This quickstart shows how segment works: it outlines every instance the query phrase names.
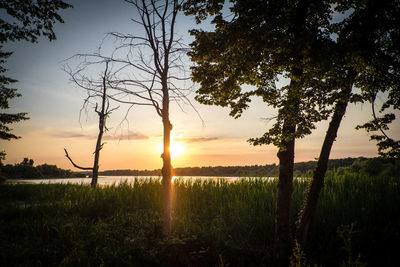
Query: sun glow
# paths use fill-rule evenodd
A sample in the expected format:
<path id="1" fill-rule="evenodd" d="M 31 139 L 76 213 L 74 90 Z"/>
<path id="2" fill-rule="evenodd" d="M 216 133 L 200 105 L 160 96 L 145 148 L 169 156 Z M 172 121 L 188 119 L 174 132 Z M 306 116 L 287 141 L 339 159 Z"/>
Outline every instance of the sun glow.
<path id="1" fill-rule="evenodd" d="M 173 159 L 179 157 L 184 154 L 185 150 L 185 148 L 183 144 L 179 142 L 172 141 L 170 145 L 171 157 Z M 163 151 L 163 144 L 162 143 L 158 146 L 158 150 L 160 153 L 160 155 Z"/>

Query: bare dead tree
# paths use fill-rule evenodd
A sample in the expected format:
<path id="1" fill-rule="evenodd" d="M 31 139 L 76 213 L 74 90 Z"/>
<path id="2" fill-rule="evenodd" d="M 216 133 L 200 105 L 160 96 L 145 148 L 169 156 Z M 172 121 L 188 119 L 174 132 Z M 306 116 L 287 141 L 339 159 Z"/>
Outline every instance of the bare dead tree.
<path id="1" fill-rule="evenodd" d="M 163 123 L 163 152 L 161 156 L 163 162 L 162 173 L 163 197 L 163 234 L 167 236 L 171 234 L 172 212 L 171 180 L 173 175 L 170 148 L 172 125 L 170 119 L 170 103 L 175 101 L 179 106 L 183 103 L 191 104 L 187 97 L 190 90 L 185 83 L 189 78 L 185 71 L 183 59 L 186 55 L 187 49 L 180 39 L 176 37 L 175 28 L 176 20 L 180 3 L 178 0 L 124 0 L 133 5 L 137 11 L 138 17 L 131 20 L 140 26 L 144 31 L 143 36 L 137 35 L 123 34 L 114 32 L 109 34 L 120 42 L 120 46 L 116 48 L 110 59 L 114 64 L 118 64 L 121 68 L 114 74 L 119 76 L 118 80 L 113 83 L 114 94 L 110 97 L 118 101 L 138 105 L 148 105 L 153 107 Z"/>
<path id="2" fill-rule="evenodd" d="M 130 19 L 144 32 L 140 34 L 126 34 L 115 32 L 107 34 L 117 45 L 110 55 L 105 55 L 101 44 L 97 52 L 90 54 L 79 54 L 74 57 L 82 58 L 84 66 L 94 65 L 109 62 L 113 64 L 112 78 L 107 80 L 107 98 L 129 106 L 125 118 L 133 106 L 152 106 L 163 122 L 163 152 L 161 156 L 163 164 L 162 171 L 163 199 L 163 234 L 167 236 L 171 234 L 172 215 L 172 193 L 171 183 L 173 172 L 170 149 L 172 125 L 170 118 L 170 104 L 175 102 L 183 111 L 183 105 L 189 105 L 197 112 L 187 96 L 192 92 L 190 74 L 185 68 L 186 53 L 189 49 L 177 35 L 175 31 L 176 19 L 182 0 L 124 0 L 135 8 L 137 17 Z"/>
<path id="3" fill-rule="evenodd" d="M 93 167 L 82 167 L 73 162 L 66 149 L 64 149 L 66 156 L 74 167 L 84 170 L 92 170 L 91 188 L 95 188 L 97 184 L 98 178 L 100 151 L 105 143 L 102 143 L 103 134 L 108 130 L 106 126 L 106 119 L 112 112 L 118 108 L 110 108 L 107 92 L 108 83 L 110 76 L 109 62 L 104 60 L 105 67 L 104 71 L 101 75 L 100 79 L 94 80 L 83 74 L 83 71 L 92 64 L 86 64 L 76 71 L 72 71 L 67 65 L 64 69 L 70 76 L 71 81 L 80 87 L 86 90 L 87 95 L 82 106 L 81 114 L 83 110 L 87 110 L 90 104 L 94 104 L 94 109 L 97 114 L 99 119 L 98 128 L 99 129 L 94 155 Z M 100 99 L 100 109 L 98 102 Z"/>

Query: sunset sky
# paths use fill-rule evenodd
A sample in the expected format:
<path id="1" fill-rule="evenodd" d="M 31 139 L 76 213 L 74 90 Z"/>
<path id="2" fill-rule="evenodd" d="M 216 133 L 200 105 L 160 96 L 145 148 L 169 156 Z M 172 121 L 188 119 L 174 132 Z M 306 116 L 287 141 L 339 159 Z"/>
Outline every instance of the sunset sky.
<path id="1" fill-rule="evenodd" d="M 81 107 L 86 93 L 69 81 L 69 77 L 62 69 L 65 60 L 77 53 L 87 53 L 94 52 L 102 41 L 106 32 L 137 33 L 141 30 L 129 19 L 136 16 L 134 8 L 122 1 L 75 0 L 70 2 L 75 7 L 61 13 L 66 23 L 55 25 L 56 41 L 50 42 L 42 37 L 36 45 L 26 42 L 8 43 L 5 50 L 14 51 L 14 55 L 7 61 L 7 75 L 20 81 L 15 85 L 23 96 L 11 101 L 12 108 L 8 112 L 28 112 L 30 120 L 13 125 L 14 133 L 23 137 L 18 140 L 7 141 L 1 140 L 0 148 L 7 153 L 6 163 L 20 163 L 25 156 L 34 159 L 35 164 L 55 164 L 61 168 L 74 169 L 64 155 L 63 148 L 67 148 L 71 156 L 80 165 L 91 166 L 97 133 L 97 115 L 92 111 L 79 117 Z M 273 117 L 276 112 L 264 104 L 261 100 L 254 98 L 250 108 L 243 113 L 242 117 L 236 120 L 229 116 L 229 109 L 213 106 L 201 105 L 193 100 L 193 104 L 202 118 L 188 105 L 183 107 L 183 111 L 177 106 L 171 107 L 171 120 L 173 125 L 172 140 L 180 146 L 181 154 L 173 159 L 173 167 L 199 166 L 254 165 L 277 163 L 276 148 L 272 146 L 251 146 L 246 140 L 252 137 L 259 137 L 273 124 L 265 119 Z M 160 146 L 162 139 L 162 121 L 151 107 L 137 107 L 132 110 L 124 122 L 125 109 L 121 107 L 120 111 L 113 113 L 108 121 L 109 131 L 104 139 L 106 143 L 101 153 L 100 169 L 155 169 L 161 167 Z M 361 156 L 372 157 L 377 155 L 375 142 L 369 142 L 369 135 L 363 130 L 354 130 L 355 126 L 370 119 L 370 104 L 357 104 L 350 107 L 341 127 L 330 158 L 356 157 Z M 296 142 L 296 162 L 312 160 L 317 157 L 328 123 L 319 123 L 314 133 Z M 192 39 L 186 31 L 194 27 L 208 29 L 210 25 L 195 25 L 193 18 L 181 16 L 177 19 L 177 31 L 188 44 Z M 396 123 L 390 132 L 394 138 L 400 138 L 400 124 Z"/>

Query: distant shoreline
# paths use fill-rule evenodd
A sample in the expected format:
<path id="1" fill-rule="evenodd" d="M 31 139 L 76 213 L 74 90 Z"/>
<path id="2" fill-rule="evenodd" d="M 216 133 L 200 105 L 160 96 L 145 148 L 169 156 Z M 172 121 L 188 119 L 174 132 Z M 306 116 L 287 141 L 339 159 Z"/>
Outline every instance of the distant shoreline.
<path id="1" fill-rule="evenodd" d="M 265 165 L 230 166 L 186 167 L 174 168 L 173 173 L 174 176 L 204 177 L 277 177 L 279 174 L 279 165 L 275 164 L 267 164 Z M 90 178 L 92 174 L 91 171 L 80 172 L 69 170 L 63 170 L 54 165 L 49 165 L 45 164 L 37 166 L 20 164 L 14 165 L 6 165 L 1 167 L 1 173 L 3 177 L 9 180 L 14 179 L 22 180 L 39 179 L 51 179 Z M 391 173 L 396 171 L 399 164 L 398 160 L 394 160 L 379 158 L 370 158 L 360 157 L 356 158 L 330 159 L 328 165 L 328 171 L 334 171 L 342 174 L 345 170 L 356 171 L 362 171 L 367 174 L 376 175 L 380 172 Z M 156 177 L 161 176 L 161 169 L 149 170 L 136 170 L 126 169 L 124 170 L 107 170 L 98 172 L 100 176 L 124 177 Z M 311 177 L 318 161 L 308 161 L 295 163 L 293 173 L 294 177 Z"/>

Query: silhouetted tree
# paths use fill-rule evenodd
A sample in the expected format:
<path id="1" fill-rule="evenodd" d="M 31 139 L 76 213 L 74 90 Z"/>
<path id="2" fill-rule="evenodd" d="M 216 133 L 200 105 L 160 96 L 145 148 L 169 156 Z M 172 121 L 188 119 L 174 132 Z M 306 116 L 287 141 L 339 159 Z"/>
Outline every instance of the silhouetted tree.
<path id="1" fill-rule="evenodd" d="M 92 176 L 91 187 L 95 188 L 97 184 L 98 178 L 100 151 L 103 146 L 102 140 L 104 132 L 107 131 L 106 122 L 107 117 L 117 108 L 110 108 L 109 101 L 107 94 L 107 89 L 110 78 L 110 73 L 109 62 L 105 61 L 105 68 L 99 80 L 95 80 L 88 77 L 81 73 L 89 66 L 93 64 L 86 65 L 74 72 L 69 68 L 65 67 L 65 71 L 70 75 L 72 81 L 81 88 L 85 89 L 88 95 L 85 99 L 81 112 L 84 108 L 87 111 L 89 104 L 93 104 L 92 101 L 95 101 L 94 109 L 99 118 L 98 128 L 99 130 L 94 155 L 93 167 L 82 167 L 73 162 L 66 149 L 64 149 L 66 156 L 75 167 L 84 170 L 92 170 Z M 98 106 L 98 100 L 100 100 L 100 109 Z"/>
<path id="2" fill-rule="evenodd" d="M 183 6 L 188 14 L 195 14 L 199 23 L 209 15 L 214 15 L 215 32 L 192 30 L 196 39 L 192 46 L 194 50 L 190 54 L 197 65 L 193 68 L 193 79 L 202 85 L 198 92 L 197 100 L 205 104 L 213 104 L 231 107 L 231 115 L 238 117 L 246 107 L 252 95 L 262 96 L 265 102 L 278 109 L 277 123 L 262 137 L 249 140 L 255 145 L 272 143 L 279 147 L 280 168 L 276 216 L 275 239 L 276 256 L 282 265 L 286 264 L 289 251 L 289 224 L 290 198 L 292 185 L 295 138 L 302 137 L 314 128 L 314 122 L 327 118 L 330 111 L 333 113 L 314 176 L 323 178 L 313 180 L 322 187 L 330 152 L 348 103 L 359 101 L 370 101 L 377 92 L 389 91 L 387 106 L 398 108 L 399 98 L 398 79 L 398 22 L 396 13 L 399 9 L 396 1 L 385 1 L 379 4 L 375 1 L 274 1 L 232 1 L 231 16 L 224 17 L 223 1 L 214 1 L 190 0 Z M 290 79 L 290 84 L 280 89 L 274 86 L 279 74 Z M 250 84 L 257 87 L 253 90 L 242 90 L 242 84 Z M 338 23 L 330 18 L 334 13 L 344 19 Z M 361 95 L 352 93 L 353 86 L 363 89 Z M 316 205 L 320 189 L 313 190 L 313 197 Z M 306 204 L 312 198 L 307 197 Z"/>
<path id="3" fill-rule="evenodd" d="M 145 35 L 141 36 L 116 33 L 111 34 L 123 43 L 121 47 L 128 46 L 129 50 L 124 59 L 114 57 L 111 61 L 120 63 L 124 66 L 120 73 L 129 73 L 127 79 L 119 80 L 113 88 L 136 100 L 130 102 L 135 105 L 149 105 L 154 107 L 157 114 L 161 119 L 163 124 L 163 152 L 161 156 L 163 161 L 162 174 L 163 196 L 163 235 L 170 235 L 172 218 L 172 195 L 171 182 L 173 174 L 170 149 L 172 125 L 170 119 L 170 102 L 184 102 L 189 103 L 186 97 L 188 92 L 181 84 L 189 78 L 185 76 L 185 71 L 182 58 L 185 54 L 185 47 L 175 33 L 176 20 L 181 0 L 152 0 L 148 1 L 142 0 L 124 0 L 136 8 L 139 16 L 138 20 L 132 19 L 145 30 Z M 136 52 L 136 57 L 130 54 Z"/>
<path id="4" fill-rule="evenodd" d="M 53 25 L 57 22 L 63 23 L 64 21 L 57 12 L 60 10 L 70 8 L 72 6 L 62 1 L 56 0 L 26 1 L 22 0 L 0 0 L 0 12 L 2 16 L 0 19 L 0 109 L 4 110 L 9 108 L 9 100 L 13 98 L 22 96 L 18 93 L 16 88 L 10 88 L 12 84 L 18 81 L 4 75 L 6 71 L 4 65 L 8 57 L 12 55 L 12 52 L 3 51 L 3 45 L 10 41 L 16 41 L 25 40 L 33 43 L 37 42 L 37 38 L 42 35 L 47 37 L 51 41 L 57 38 L 53 30 Z M 27 113 L 18 113 L 12 114 L 0 112 L 0 139 L 10 140 L 20 138 L 12 133 L 12 129 L 7 125 L 28 119 Z M 5 151 L 0 151 L 0 156 L 5 156 Z"/>
<path id="5" fill-rule="evenodd" d="M 388 96 L 383 106 L 382 112 L 389 107 L 400 111 L 400 49 L 399 29 L 400 3 L 395 1 L 382 1 L 368 0 L 366 1 L 339 1 L 333 9 L 337 12 L 345 12 L 349 15 L 341 21 L 334 23 L 330 26 L 331 32 L 335 33 L 337 38 L 332 51 L 332 66 L 327 75 L 337 86 L 342 88 L 340 94 L 336 96 L 334 112 L 325 137 L 313 178 L 305 199 L 304 206 L 300 211 L 296 234 L 296 239 L 304 249 L 311 224 L 316 211 L 318 199 L 323 186 L 325 173 L 327 169 L 330 152 L 334 142 L 348 103 L 356 101 L 370 101 L 372 105 L 373 121 L 362 126 L 373 131 L 381 130 L 382 135 L 374 135 L 370 138 L 379 140 L 378 149 L 381 155 L 398 156 L 400 149 L 400 142 L 392 139 L 384 132 L 395 118 L 393 113 L 386 114 L 381 118 L 376 118 L 374 103 L 377 93 L 388 92 Z M 361 95 L 352 91 L 353 87 L 361 89 Z"/>
<path id="6" fill-rule="evenodd" d="M 275 223 L 275 256 L 279 265 L 286 265 L 290 254 L 290 202 L 292 190 L 295 139 L 309 134 L 315 127 L 314 123 L 327 118 L 330 110 L 330 95 L 335 94 L 336 89 L 324 82 L 324 76 L 329 63 L 329 49 L 332 42 L 327 28 L 331 14 L 330 1 L 232 1 L 231 13 L 224 18 L 223 1 L 208 1 L 188 0 L 184 6 L 187 13 L 196 15 L 199 22 L 209 14 L 215 15 L 212 21 L 216 30 L 209 32 L 194 30 L 190 31 L 195 37 L 190 55 L 196 64 L 192 70 L 193 80 L 201 84 L 196 99 L 203 104 L 211 104 L 231 107 L 231 116 L 238 117 L 248 106 L 251 96 L 260 96 L 268 104 L 278 110 L 273 127 L 260 138 L 253 138 L 249 140 L 253 145 L 273 144 L 279 148 L 279 177 Z M 290 84 L 278 89 L 275 83 L 279 77 L 290 78 Z M 242 89 L 243 84 L 254 85 L 254 89 Z"/>
<path id="7" fill-rule="evenodd" d="M 22 162 L 19 164 L 23 165 L 32 166 L 34 165 L 34 161 L 33 159 L 25 158 L 24 158 Z"/>
<path id="8" fill-rule="evenodd" d="M 128 34 L 113 32 L 108 35 L 120 42 L 113 52 L 111 56 L 103 55 L 101 47 L 97 53 L 79 55 L 85 58 L 87 62 L 98 63 L 104 61 L 112 62 L 114 66 L 113 78 L 108 82 L 109 88 L 107 95 L 111 99 L 129 106 L 128 112 L 135 106 L 152 106 L 163 123 L 163 152 L 161 156 L 163 163 L 162 171 L 163 199 L 163 235 L 169 235 L 171 231 L 172 211 L 171 183 L 173 169 L 171 163 L 171 157 L 170 148 L 172 125 L 170 118 L 170 106 L 171 102 L 177 103 L 180 108 L 182 104 L 191 104 L 187 97 L 191 88 L 186 86 L 185 82 L 190 80 L 185 71 L 184 57 L 186 56 L 187 49 L 175 32 L 176 20 L 180 4 L 179 0 L 152 0 L 148 1 L 142 0 L 124 0 L 135 8 L 138 17 L 131 20 L 144 30 L 144 35 Z"/>

